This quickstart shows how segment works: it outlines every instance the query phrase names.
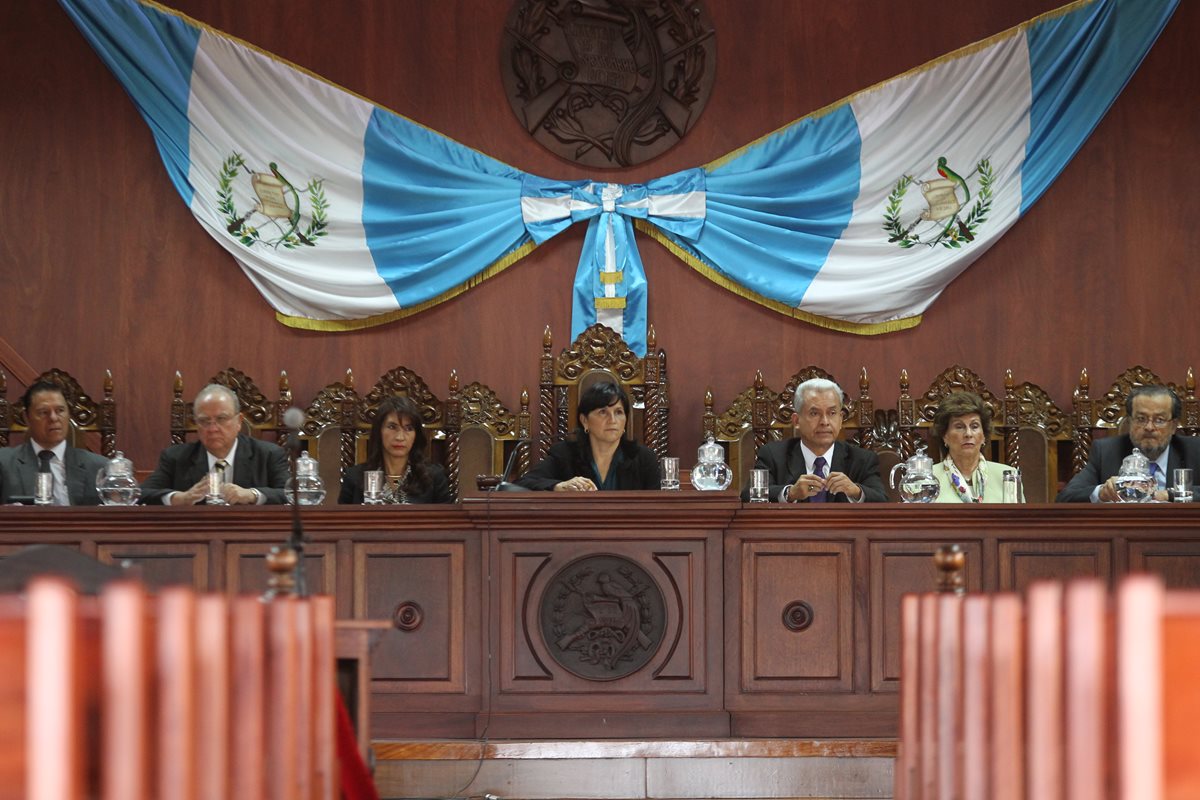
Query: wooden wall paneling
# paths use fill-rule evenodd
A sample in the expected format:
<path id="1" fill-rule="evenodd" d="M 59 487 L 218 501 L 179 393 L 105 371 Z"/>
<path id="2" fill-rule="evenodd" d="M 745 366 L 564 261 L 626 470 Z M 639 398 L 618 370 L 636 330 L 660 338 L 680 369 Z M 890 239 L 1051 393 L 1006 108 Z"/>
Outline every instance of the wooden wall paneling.
<path id="1" fill-rule="evenodd" d="M 1167 589 L 1200 589 L 1200 541 L 1192 540 L 1137 540 L 1128 542 L 1128 571 L 1133 572 L 1149 572 L 1162 576 Z"/>
<path id="2" fill-rule="evenodd" d="M 139 570 L 140 577 L 150 588 L 185 585 L 199 591 L 207 591 L 210 587 L 209 560 L 209 547 L 207 542 L 181 543 L 155 543 L 140 541 L 137 542 L 107 543 L 98 545 L 96 558 L 105 563 L 118 565 L 128 561 Z"/>
<path id="3" fill-rule="evenodd" d="M 998 544 L 999 590 L 1023 592 L 1038 580 L 1063 580 L 1073 577 L 1093 577 L 1103 579 L 1110 587 L 1113 582 L 1113 548 L 1111 542 L 1090 540 L 1043 542 L 1001 540 Z"/>
<path id="4" fill-rule="evenodd" d="M 736 622 L 742 633 L 738 690 L 745 693 L 816 690 L 849 691 L 852 686 L 853 620 L 852 542 L 768 541 L 743 543 L 739 581 L 735 589 L 741 596 L 741 619 Z"/>
<path id="5" fill-rule="evenodd" d="M 494 581 L 499 619 L 497 653 L 500 672 L 493 699 L 492 714 L 514 715 L 533 709 L 544 712 L 604 712 L 608 715 L 642 711 L 644 695 L 654 694 L 667 710 L 702 713 L 697 717 L 683 713 L 673 721 L 678 729 L 727 731 L 725 716 L 719 713 L 723 691 L 719 654 L 712 644 L 720 641 L 720 539 L 717 531 L 596 531 L 587 535 L 505 533 L 497 544 L 498 578 Z M 637 602 L 640 632 L 636 644 L 613 662 L 602 655 L 596 663 L 584 643 L 591 627 L 590 616 L 619 613 L 624 621 L 632 618 L 619 610 Z M 663 718 L 651 724 L 671 726 L 672 720 Z"/>
<path id="6" fill-rule="evenodd" d="M 355 547 L 355 568 L 356 580 L 355 617 L 365 619 L 392 619 L 395 630 L 386 633 L 373 653 L 372 666 L 375 682 L 391 691 L 428 697 L 434 694 L 463 694 L 466 690 L 465 638 L 467 629 L 478 630 L 478 623 L 468 626 L 467 616 L 477 619 L 478 604 L 468 608 L 466 589 L 471 578 L 466 574 L 467 559 L 465 542 L 398 541 L 360 544 Z"/>
<path id="7" fill-rule="evenodd" d="M 871 691 L 897 691 L 901 671 L 900 634 L 900 599 L 905 593 L 927 592 L 937 589 L 937 571 L 932 558 L 940 544 L 932 542 L 873 541 L 869 544 L 870 558 L 870 610 L 867 617 L 870 621 Z M 966 559 L 966 588 L 969 593 L 982 590 L 983 548 L 980 541 L 954 540 L 963 549 Z"/>
<path id="8" fill-rule="evenodd" d="M 269 573 L 264 557 L 274 545 L 262 543 L 231 543 L 225 546 L 224 589 L 228 595 L 246 594 L 260 594 L 268 588 Z M 309 594 L 335 594 L 337 590 L 337 569 L 336 542 L 309 542 L 305 543 L 305 572 Z"/>

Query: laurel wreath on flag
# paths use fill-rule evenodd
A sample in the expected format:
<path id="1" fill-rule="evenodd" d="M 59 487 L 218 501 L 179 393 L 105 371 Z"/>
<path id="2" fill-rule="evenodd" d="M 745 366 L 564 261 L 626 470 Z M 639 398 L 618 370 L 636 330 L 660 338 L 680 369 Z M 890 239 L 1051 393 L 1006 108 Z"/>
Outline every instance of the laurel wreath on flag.
<path id="1" fill-rule="evenodd" d="M 259 243 L 272 248 L 284 247 L 290 250 L 305 244 L 312 246 L 318 238 L 328 235 L 327 213 L 329 206 L 323 187 L 323 180 L 314 178 L 302 190 L 307 194 L 310 210 L 310 221 L 302 231 L 295 225 L 283 231 L 280 236 L 272 239 L 265 238 L 258 227 L 243 224 L 250 214 L 240 215 L 234 202 L 232 187 L 241 169 L 250 172 L 242 155 L 235 152 L 226 159 L 219 174 L 218 209 L 225 217 L 229 232 L 237 237 L 242 244 L 250 248 Z"/>
<path id="2" fill-rule="evenodd" d="M 939 244 L 946 248 L 959 248 L 973 239 L 979 227 L 987 221 L 993 198 L 994 172 L 988 158 L 979 160 L 975 170 L 979 175 L 979 184 L 976 194 L 976 202 L 965 217 L 961 219 L 961 226 L 949 225 L 936 239 L 927 242 L 912 233 L 914 225 L 904 228 L 899 220 L 904 197 L 909 187 L 916 179 L 909 175 L 902 176 L 889 196 L 884 216 L 884 229 L 890 236 L 889 241 L 903 248 L 910 248 L 920 243 L 932 247 Z M 970 238 L 963 234 L 964 230 L 970 234 Z"/>

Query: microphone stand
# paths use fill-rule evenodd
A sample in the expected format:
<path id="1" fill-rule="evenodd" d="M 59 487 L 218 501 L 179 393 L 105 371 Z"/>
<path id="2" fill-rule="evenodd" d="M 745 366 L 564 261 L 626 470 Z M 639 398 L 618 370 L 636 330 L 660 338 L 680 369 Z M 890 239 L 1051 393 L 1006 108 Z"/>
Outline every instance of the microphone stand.
<path id="1" fill-rule="evenodd" d="M 304 545 L 305 537 L 300 513 L 299 488 L 297 474 L 297 456 L 301 443 L 296 431 L 288 441 L 292 487 L 292 530 L 287 545 L 295 554 L 296 558 L 293 570 L 295 591 L 297 596 L 304 597 L 308 596 L 306 581 L 306 573 L 304 567 Z"/>

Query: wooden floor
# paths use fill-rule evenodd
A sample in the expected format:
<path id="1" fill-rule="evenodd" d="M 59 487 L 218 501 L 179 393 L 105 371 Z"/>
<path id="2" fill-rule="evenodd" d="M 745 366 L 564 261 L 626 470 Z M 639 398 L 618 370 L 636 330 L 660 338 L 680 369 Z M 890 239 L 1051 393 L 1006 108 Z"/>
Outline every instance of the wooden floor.
<path id="1" fill-rule="evenodd" d="M 682 800 L 728 798 L 747 800 L 891 798 L 895 740 L 757 740 L 465 742 L 461 741 L 375 741 L 376 781 L 382 798 L 481 798 L 490 795 L 503 800 Z"/>

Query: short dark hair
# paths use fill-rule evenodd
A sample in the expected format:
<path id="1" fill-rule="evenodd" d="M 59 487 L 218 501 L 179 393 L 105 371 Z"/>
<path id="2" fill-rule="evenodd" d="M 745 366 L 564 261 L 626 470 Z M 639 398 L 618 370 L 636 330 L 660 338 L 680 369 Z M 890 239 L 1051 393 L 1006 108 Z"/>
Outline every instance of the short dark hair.
<path id="1" fill-rule="evenodd" d="M 943 441 L 946 432 L 952 419 L 958 417 L 970 414 L 978 414 L 982 425 L 985 438 L 990 437 L 992 432 L 992 411 L 979 395 L 971 392 L 954 392 L 947 395 L 940 401 L 934 416 L 932 431 L 933 436 L 939 441 Z"/>
<path id="2" fill-rule="evenodd" d="M 27 414 L 35 395 L 44 392 L 54 392 L 60 394 L 66 401 L 66 395 L 65 391 L 61 385 L 45 380 L 37 380 L 26 389 L 21 398 L 21 406 Z"/>
<path id="3" fill-rule="evenodd" d="M 1171 418 L 1177 421 L 1181 415 L 1181 402 L 1177 394 L 1167 386 L 1159 385 L 1143 385 L 1134 387 L 1127 396 L 1125 402 L 1125 408 L 1127 416 L 1133 416 L 1133 401 L 1135 397 L 1144 396 L 1159 396 L 1166 395 L 1170 397 L 1172 402 Z"/>
<path id="4" fill-rule="evenodd" d="M 608 407 L 619 401 L 628 419 L 630 412 L 630 404 L 627 394 L 617 383 L 607 380 L 595 382 L 585 390 L 580 396 L 577 408 L 577 416 L 586 416 L 595 410 Z M 578 425 L 576 433 L 577 440 L 586 448 L 590 448 L 590 440 L 582 425 Z"/>

